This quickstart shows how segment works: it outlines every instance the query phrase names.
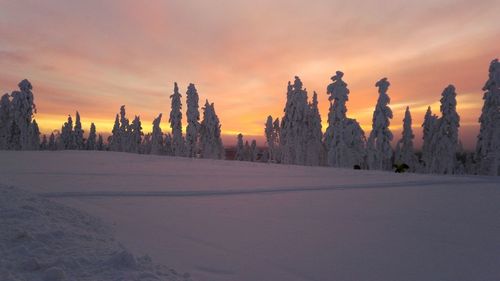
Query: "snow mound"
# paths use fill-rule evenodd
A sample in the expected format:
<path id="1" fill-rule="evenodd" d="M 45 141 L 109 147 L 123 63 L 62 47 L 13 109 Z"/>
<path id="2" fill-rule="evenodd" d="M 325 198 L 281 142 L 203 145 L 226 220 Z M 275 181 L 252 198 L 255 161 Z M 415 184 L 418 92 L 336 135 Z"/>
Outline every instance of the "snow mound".
<path id="1" fill-rule="evenodd" d="M 111 229 L 98 219 L 79 211 L 37 196 L 19 189 L 0 185 L 0 280 L 12 281 L 19 280 L 35 280 L 52 281 L 75 280 L 124 280 L 144 281 L 157 280 L 191 280 L 189 273 L 181 274 L 164 266 L 154 264 L 149 256 L 136 257 L 114 239 Z"/>

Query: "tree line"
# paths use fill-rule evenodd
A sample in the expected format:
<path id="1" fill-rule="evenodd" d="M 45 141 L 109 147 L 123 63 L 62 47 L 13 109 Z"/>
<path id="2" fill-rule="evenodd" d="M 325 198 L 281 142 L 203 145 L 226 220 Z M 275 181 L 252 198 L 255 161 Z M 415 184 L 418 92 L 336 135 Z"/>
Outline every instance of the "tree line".
<path id="1" fill-rule="evenodd" d="M 327 92 L 329 103 L 328 126 L 323 134 L 318 106 L 317 93 L 313 92 L 311 102 L 308 98 L 308 93 L 297 75 L 293 82 L 288 82 L 286 103 L 284 109 L 284 114 L 281 119 L 268 116 L 264 130 L 268 150 L 262 158 L 267 162 L 315 166 L 327 166 L 360 169 L 405 171 L 441 174 L 475 174 L 500 175 L 500 62 L 495 58 L 489 65 L 489 75 L 484 87 L 484 103 L 479 121 L 480 127 L 475 153 L 468 153 L 464 151 L 458 137 L 460 118 L 457 112 L 456 90 L 454 85 L 446 86 L 441 95 L 440 116 L 433 114 L 429 106 L 422 125 L 423 135 L 423 146 L 420 154 L 415 151 L 413 143 L 414 138 L 410 108 L 406 107 L 402 133 L 394 149 L 390 146 L 394 136 L 389 128 L 393 114 L 390 106 L 390 98 L 388 94 L 390 83 L 386 77 L 374 83 L 379 95 L 373 114 L 372 129 L 367 138 L 358 121 L 348 117 L 346 104 L 350 92 L 344 79 L 344 73 L 339 71 L 331 78 L 332 83 L 327 86 Z M 238 136 L 236 155 L 250 155 L 243 145 L 243 136 Z M 250 156 L 237 159 L 252 161 Z"/>
<path id="2" fill-rule="evenodd" d="M 389 127 L 393 116 L 388 92 L 391 83 L 385 77 L 375 83 L 379 96 L 373 113 L 372 130 L 367 137 L 356 119 L 348 118 L 346 105 L 350 93 L 342 71 L 338 71 L 331 77 L 332 83 L 326 87 L 329 103 L 328 126 L 323 133 L 318 105 L 318 94 L 314 92 L 310 101 L 301 79 L 296 76 L 293 82 L 288 82 L 284 112 L 281 120 L 268 115 L 264 130 L 267 148 L 262 152 L 258 149 L 255 141 L 244 141 L 242 133 L 237 136 L 235 160 L 316 166 L 327 166 L 360 169 L 405 171 L 444 174 L 477 174 L 500 175 L 500 62 L 495 58 L 489 65 L 489 75 L 484 87 L 484 103 L 479 121 L 480 129 L 474 153 L 465 153 L 458 138 L 460 118 L 457 112 L 456 89 L 452 84 L 445 87 L 441 95 L 440 116 L 433 114 L 429 106 L 422 125 L 423 135 L 423 145 L 420 153 L 416 152 L 413 143 L 414 138 L 410 108 L 406 107 L 402 134 L 395 147 L 390 146 L 394 137 Z M 185 136 L 182 125 L 182 97 L 176 82 L 171 97 L 171 109 L 168 121 L 171 129 L 171 133 L 163 133 L 160 125 L 162 118 L 161 112 L 152 122 L 152 133 L 143 134 L 140 116 L 136 115 L 131 121 L 127 118 L 125 106 L 117 113 L 111 135 L 104 141 L 102 134 L 97 134 L 95 124 L 91 124 L 89 133 L 85 139 L 78 111 L 74 123 L 71 114 L 60 130 L 56 130 L 48 136 L 44 135 L 40 138 L 40 132 L 34 116 L 36 109 L 31 83 L 25 79 L 18 84 L 19 90 L 2 96 L 0 103 L 0 149 L 15 150 L 105 150 L 147 154 L 224 159 L 225 153 L 221 137 L 221 126 L 213 103 L 205 102 L 200 122 L 199 97 L 195 84 L 189 84 L 186 93 L 186 112 L 187 124 Z"/>
<path id="3" fill-rule="evenodd" d="M 110 136 L 105 141 L 102 134 L 97 134 L 95 124 L 91 122 L 90 131 L 85 139 L 79 112 L 75 113 L 75 122 L 70 114 L 59 130 L 54 130 L 49 136 L 41 135 L 34 116 L 36 109 L 31 83 L 25 79 L 18 84 L 19 90 L 3 96 L 0 103 L 0 149 L 7 150 L 102 150 L 187 157 L 196 157 L 216 159 L 224 159 L 225 153 L 221 137 L 221 125 L 215 110 L 215 105 L 207 100 L 202 110 L 203 117 L 200 122 L 199 101 L 198 93 L 194 84 L 189 84 L 186 94 L 187 98 L 187 128 L 185 138 L 182 133 L 182 109 L 181 96 L 177 83 L 174 83 L 174 90 L 171 96 L 171 110 L 169 118 L 171 133 L 163 133 L 160 125 L 162 118 L 161 112 L 152 122 L 152 132 L 144 135 L 140 116 L 135 115 L 131 123 L 126 114 L 126 109 L 124 105 L 120 107 L 120 111 L 116 114 L 113 128 Z"/>

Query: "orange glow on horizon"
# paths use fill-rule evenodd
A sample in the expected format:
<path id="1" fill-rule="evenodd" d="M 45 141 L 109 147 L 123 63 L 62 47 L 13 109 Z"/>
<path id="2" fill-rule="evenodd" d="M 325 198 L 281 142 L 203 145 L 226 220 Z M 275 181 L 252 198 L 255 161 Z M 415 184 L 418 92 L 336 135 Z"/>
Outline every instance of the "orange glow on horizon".
<path id="1" fill-rule="evenodd" d="M 342 70 L 350 91 L 347 115 L 358 120 L 368 137 L 377 94 L 374 82 L 386 76 L 392 84 L 389 90 L 394 117 L 391 123 L 396 142 L 399 138 L 406 105 L 411 108 L 416 145 L 420 143 L 421 133 L 420 126 L 427 106 L 431 105 L 434 113 L 439 115 L 439 101 L 442 90 L 450 83 L 456 86 L 459 113 L 461 117 L 460 138 L 468 148 L 474 147 L 483 93 L 481 89 L 487 78 L 489 62 L 499 56 L 500 32 L 497 19 L 500 2 L 491 0 L 470 3 L 445 0 L 412 2 L 397 0 L 388 5 L 367 1 L 340 2 L 327 0 L 309 1 L 228 1 L 222 5 L 206 1 L 150 1 L 146 4 L 135 1 L 59 1 L 49 0 L 41 2 L 5 1 L 0 12 L 0 45 L 0 91 L 9 92 L 16 90 L 19 81 L 27 77 L 33 84 L 38 113 L 35 117 L 43 133 L 59 130 L 69 114 L 80 112 L 85 132 L 93 121 L 99 132 L 111 132 L 115 116 L 121 105 L 126 105 L 128 119 L 140 114 L 144 132 L 151 132 L 151 122 L 159 113 L 163 113 L 162 130 L 169 133 L 168 116 L 173 83 L 178 82 L 183 99 L 183 122 L 185 126 L 185 91 L 189 83 L 195 83 L 200 96 L 200 112 L 206 98 L 213 103 L 221 121 L 225 145 L 235 144 L 237 132 L 257 139 L 262 146 L 264 125 L 268 115 L 282 119 L 286 96 L 286 83 L 296 75 L 301 78 L 311 98 L 313 91 L 317 91 L 324 132 L 327 124 L 328 102 L 325 89 L 336 70 Z M 31 21 L 19 21 L 20 14 Z"/>

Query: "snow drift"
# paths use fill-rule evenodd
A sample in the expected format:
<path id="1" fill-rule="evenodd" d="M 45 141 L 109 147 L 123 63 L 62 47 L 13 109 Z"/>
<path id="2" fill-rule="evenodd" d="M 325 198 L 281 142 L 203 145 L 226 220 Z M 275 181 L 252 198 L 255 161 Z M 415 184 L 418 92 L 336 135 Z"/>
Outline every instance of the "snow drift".
<path id="1" fill-rule="evenodd" d="M 94 281 L 105 280 L 135 280 L 139 281 L 166 280 L 190 280 L 189 274 L 182 275 L 167 267 L 154 264 L 149 256 L 136 257 L 123 246 L 115 240 L 109 227 L 100 220 L 82 212 L 12 187 L 0 186 L 0 281 L 29 280 L 57 281 L 70 280 L 90 280 Z"/>

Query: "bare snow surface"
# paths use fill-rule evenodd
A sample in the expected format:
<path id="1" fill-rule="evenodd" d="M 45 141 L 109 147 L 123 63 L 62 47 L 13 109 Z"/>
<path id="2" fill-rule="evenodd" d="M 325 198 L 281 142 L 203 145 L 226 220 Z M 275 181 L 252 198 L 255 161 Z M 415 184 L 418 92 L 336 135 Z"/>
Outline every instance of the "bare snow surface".
<path id="1" fill-rule="evenodd" d="M 0 153 L 0 280 L 204 280 L 477 280 L 500 280 L 500 182 L 498 178 L 462 176 L 451 177 L 312 167 L 261 164 L 244 162 L 205 160 L 105 152 L 64 151 L 56 152 L 5 152 Z"/>

